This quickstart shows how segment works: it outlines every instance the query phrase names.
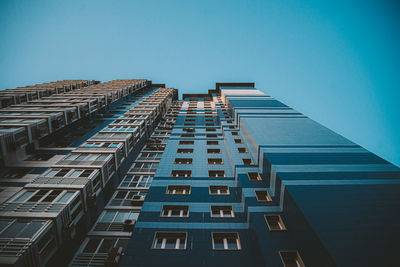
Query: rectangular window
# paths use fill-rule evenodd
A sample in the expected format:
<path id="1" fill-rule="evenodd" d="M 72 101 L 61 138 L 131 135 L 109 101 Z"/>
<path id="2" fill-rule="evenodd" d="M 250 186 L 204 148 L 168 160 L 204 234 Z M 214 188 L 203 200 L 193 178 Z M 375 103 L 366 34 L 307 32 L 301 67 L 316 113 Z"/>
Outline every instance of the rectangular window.
<path id="1" fill-rule="evenodd" d="M 194 145 L 194 141 L 192 140 L 181 140 L 180 142 L 179 140 L 179 145 Z"/>
<path id="2" fill-rule="evenodd" d="M 233 218 L 234 216 L 234 214 L 232 206 L 211 206 L 211 217 L 218 218 Z"/>
<path id="3" fill-rule="evenodd" d="M 123 225 L 126 220 L 131 220 L 132 224 L 132 229 L 140 213 L 136 212 L 126 211 L 111 211 L 107 210 L 102 213 L 94 229 L 94 231 L 108 231 L 115 232 L 124 231 L 124 227 Z"/>
<path id="4" fill-rule="evenodd" d="M 110 206 L 120 206 L 135 207 L 142 206 L 143 200 L 145 199 L 146 193 L 146 192 L 138 190 L 117 190 L 114 196 L 109 203 Z"/>
<path id="5" fill-rule="evenodd" d="M 193 153 L 193 150 L 195 149 L 179 149 L 178 148 L 177 153 L 186 154 Z"/>
<path id="6" fill-rule="evenodd" d="M 222 158 L 208 158 L 208 164 L 216 165 L 220 165 L 224 163 L 223 162 Z"/>
<path id="7" fill-rule="evenodd" d="M 236 129 L 236 127 L 234 126 L 229 126 L 229 129 Z"/>
<path id="8" fill-rule="evenodd" d="M 239 148 L 238 147 L 238 152 L 241 153 L 247 153 L 247 149 L 245 148 L 241 148 L 243 147 Z"/>
<path id="9" fill-rule="evenodd" d="M 217 138 L 217 134 L 206 134 L 206 137 L 209 138 Z"/>
<path id="10" fill-rule="evenodd" d="M 206 128 L 206 132 L 215 132 L 216 130 L 216 128 Z"/>
<path id="11" fill-rule="evenodd" d="M 196 136 L 193 134 L 181 134 L 181 137 L 186 138 L 192 138 Z"/>
<path id="12" fill-rule="evenodd" d="M 280 256 L 284 266 L 287 267 L 295 266 L 298 267 L 305 267 L 305 266 L 298 252 L 296 251 L 279 251 Z"/>
<path id="13" fill-rule="evenodd" d="M 220 154 L 221 153 L 220 149 L 207 149 L 207 153 L 210 154 Z"/>
<path id="14" fill-rule="evenodd" d="M 209 191 L 210 195 L 228 195 L 230 194 L 229 189 L 229 187 L 227 186 L 220 186 L 212 185 L 214 186 L 209 186 Z"/>
<path id="15" fill-rule="evenodd" d="M 209 177 L 212 178 L 218 178 L 225 177 L 225 172 L 222 170 L 212 170 L 208 171 L 209 173 Z"/>
<path id="16" fill-rule="evenodd" d="M 269 194 L 267 190 L 256 190 L 255 192 L 257 200 L 260 202 L 268 202 L 272 201 L 272 199 Z"/>
<path id="17" fill-rule="evenodd" d="M 286 231 L 286 228 L 280 216 L 278 215 L 265 215 L 265 219 L 269 228 L 270 231 Z"/>
<path id="18" fill-rule="evenodd" d="M 187 233 L 181 232 L 157 232 L 154 239 L 152 248 L 155 249 L 173 249 L 182 250 L 186 249 L 186 247 Z"/>
<path id="19" fill-rule="evenodd" d="M 189 195 L 191 191 L 191 187 L 188 185 L 168 185 L 166 194 L 177 195 Z"/>
<path id="20" fill-rule="evenodd" d="M 153 177 L 148 175 L 135 175 L 129 174 L 127 175 L 126 175 L 120 185 L 120 187 L 125 187 L 142 188 L 146 188 L 150 187 L 151 183 L 152 183 Z"/>
<path id="21" fill-rule="evenodd" d="M 219 143 L 219 141 L 217 140 L 209 140 L 208 142 L 207 140 L 207 145 L 218 145 Z"/>
<path id="22" fill-rule="evenodd" d="M 240 139 L 234 139 L 235 143 L 237 144 L 241 144 L 244 142 Z"/>
<path id="23" fill-rule="evenodd" d="M 238 136 L 240 134 L 237 132 L 231 132 L 232 136 Z"/>
<path id="24" fill-rule="evenodd" d="M 253 159 L 247 158 L 245 159 L 241 159 L 243 160 L 243 164 L 246 165 L 254 165 L 254 164 L 252 160 Z"/>
<path id="25" fill-rule="evenodd" d="M 262 179 L 259 173 L 257 172 L 248 172 L 248 177 L 250 181 L 258 181 L 262 180 Z"/>
<path id="26" fill-rule="evenodd" d="M 184 123 L 184 126 L 194 126 L 197 124 L 193 123 Z"/>
<path id="27" fill-rule="evenodd" d="M 193 159 L 191 158 L 175 158 L 174 164 L 192 164 Z"/>
<path id="28" fill-rule="evenodd" d="M 161 216 L 162 217 L 189 217 L 189 206 L 185 205 L 164 205 L 162 209 Z"/>
<path id="29" fill-rule="evenodd" d="M 195 122 L 195 119 L 185 119 L 185 122 Z"/>
<path id="30" fill-rule="evenodd" d="M 222 232 L 220 233 L 212 233 L 213 250 L 241 250 L 241 246 L 238 233 L 232 233 Z"/>
<path id="31" fill-rule="evenodd" d="M 191 170 L 174 170 L 171 172 L 171 176 L 173 177 L 182 178 L 186 178 L 191 177 Z"/>
<path id="32" fill-rule="evenodd" d="M 195 132 L 195 128 L 183 128 L 182 131 L 189 132 Z"/>

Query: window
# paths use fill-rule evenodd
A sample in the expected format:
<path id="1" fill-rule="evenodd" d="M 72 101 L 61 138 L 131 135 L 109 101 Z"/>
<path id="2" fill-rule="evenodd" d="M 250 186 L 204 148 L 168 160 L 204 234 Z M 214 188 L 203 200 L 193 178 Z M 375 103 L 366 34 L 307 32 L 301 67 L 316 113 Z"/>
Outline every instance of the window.
<path id="1" fill-rule="evenodd" d="M 184 126 L 194 126 L 197 124 L 193 123 L 184 123 Z"/>
<path id="2" fill-rule="evenodd" d="M 279 251 L 280 256 L 284 266 L 287 267 L 293 267 L 291 266 L 300 267 L 305 267 L 305 266 L 298 252 L 296 251 Z"/>
<path id="3" fill-rule="evenodd" d="M 188 185 L 169 185 L 167 188 L 166 194 L 177 195 L 189 195 L 191 191 L 191 187 Z"/>
<path id="4" fill-rule="evenodd" d="M 215 132 L 216 130 L 216 128 L 206 128 L 206 132 Z"/>
<path id="5" fill-rule="evenodd" d="M 78 176 L 81 177 L 88 177 L 96 170 L 85 170 Z"/>
<path id="6" fill-rule="evenodd" d="M 106 231 L 119 232 L 123 231 L 123 223 L 127 220 L 136 221 L 140 213 L 136 212 L 126 211 L 119 211 L 105 210 L 100 217 L 94 229 L 94 231 Z"/>
<path id="7" fill-rule="evenodd" d="M 231 132 L 232 136 L 238 136 L 240 134 L 237 132 Z"/>
<path id="8" fill-rule="evenodd" d="M 209 172 L 209 176 L 210 178 L 214 178 L 225 177 L 225 172 L 222 170 L 209 170 L 211 171 L 207 171 Z"/>
<path id="9" fill-rule="evenodd" d="M 181 140 L 180 142 L 179 140 L 179 145 L 194 145 L 194 141 L 192 140 Z"/>
<path id="10" fill-rule="evenodd" d="M 237 144 L 241 144 L 244 142 L 240 139 L 234 139 L 234 142 Z"/>
<path id="11" fill-rule="evenodd" d="M 53 154 L 36 154 L 31 156 L 30 156 L 23 161 L 47 161 L 55 155 Z"/>
<path id="12" fill-rule="evenodd" d="M 30 221 L 22 220 L 6 219 L 2 219 L 4 220 L 0 220 L 0 229 L 1 233 L 0 238 L 29 238 L 29 239 L 33 238 L 42 227 L 42 226 L 46 224 L 46 220 L 36 220 Z"/>
<path id="13" fill-rule="evenodd" d="M 183 128 L 182 130 L 186 132 L 195 132 L 195 128 Z"/>
<path id="14" fill-rule="evenodd" d="M 195 122 L 195 119 L 185 119 L 185 122 Z"/>
<path id="15" fill-rule="evenodd" d="M 258 181 L 262 180 L 262 179 L 259 173 L 257 172 L 248 172 L 248 176 L 250 181 Z"/>
<path id="16" fill-rule="evenodd" d="M 164 205 L 162 209 L 161 216 L 162 217 L 189 217 L 189 206 L 185 205 Z"/>
<path id="17" fill-rule="evenodd" d="M 17 196 L 12 202 L 24 203 L 26 202 L 33 203 L 33 202 L 40 203 L 38 202 L 45 203 L 43 202 L 50 203 L 57 202 L 61 203 L 65 203 L 74 195 L 75 191 L 69 191 L 57 189 L 44 189 L 40 190 L 29 190 L 25 191 L 25 190 L 21 191 L 22 193 Z M 32 211 L 37 211 L 36 208 L 32 208 Z M 36 207 L 39 209 L 42 207 Z"/>
<path id="18" fill-rule="evenodd" d="M 260 202 L 268 202 L 272 201 L 272 199 L 269 194 L 267 190 L 256 190 L 255 192 L 257 200 Z"/>
<path id="19" fill-rule="evenodd" d="M 174 164 L 192 164 L 193 159 L 191 158 L 176 158 L 174 162 Z"/>
<path id="20" fill-rule="evenodd" d="M 207 140 L 207 145 L 218 145 L 219 143 L 219 141 L 217 140 L 209 140 L 208 142 Z"/>
<path id="21" fill-rule="evenodd" d="M 220 154 L 220 152 L 221 154 L 220 149 L 207 149 L 207 153 L 210 154 Z"/>
<path id="22" fill-rule="evenodd" d="M 236 127 L 234 126 L 229 126 L 229 129 L 236 129 Z"/>
<path id="23" fill-rule="evenodd" d="M 220 218 L 233 218 L 234 216 L 234 214 L 232 206 L 211 206 L 211 217 Z"/>
<path id="24" fill-rule="evenodd" d="M 126 247 L 129 240 L 129 238 L 90 238 L 86 244 L 82 252 L 85 253 L 108 253 L 108 252 L 111 248 Z"/>
<path id="25" fill-rule="evenodd" d="M 223 164 L 223 162 L 222 158 L 208 158 L 208 164 L 214 164 L 212 165 L 220 164 L 218 165 Z"/>
<path id="26" fill-rule="evenodd" d="M 186 247 L 187 233 L 179 232 L 157 232 L 154 239 L 152 248 L 155 249 L 186 249 Z"/>
<path id="27" fill-rule="evenodd" d="M 122 190 L 118 190 L 115 195 L 114 197 L 109 203 L 110 206 L 121 206 L 134 207 L 141 206 L 146 195 L 146 192 L 137 190 L 128 190 L 130 191 Z"/>
<path id="28" fill-rule="evenodd" d="M 233 121 L 232 120 L 228 120 L 227 123 L 233 123 Z"/>
<path id="29" fill-rule="evenodd" d="M 181 137 L 186 138 L 192 138 L 196 136 L 193 134 L 181 134 Z"/>
<path id="30" fill-rule="evenodd" d="M 241 153 L 247 153 L 247 149 L 245 148 L 241 148 L 243 147 L 239 148 L 238 147 L 238 152 Z"/>
<path id="31" fill-rule="evenodd" d="M 206 137 L 209 138 L 217 138 L 217 134 L 206 134 Z"/>
<path id="32" fill-rule="evenodd" d="M 191 170 L 173 170 L 171 173 L 171 175 L 172 177 L 183 178 L 191 177 Z"/>
<path id="33" fill-rule="evenodd" d="M 178 153 L 184 154 L 193 153 L 193 150 L 195 149 L 178 149 L 177 152 Z"/>
<path id="34" fill-rule="evenodd" d="M 228 195 L 230 194 L 229 189 L 229 187 L 227 186 L 220 186 L 212 185 L 214 186 L 209 186 L 209 191 L 210 195 Z"/>
<path id="35" fill-rule="evenodd" d="M 265 219 L 269 228 L 270 231 L 286 231 L 286 228 L 280 216 L 278 215 L 265 215 Z"/>
<path id="36" fill-rule="evenodd" d="M 245 159 L 241 159 L 243 160 L 243 164 L 246 165 L 254 165 L 254 164 L 252 160 L 253 159 L 247 158 Z"/>
<path id="37" fill-rule="evenodd" d="M 228 233 L 225 232 L 221 233 L 212 233 L 212 242 L 213 250 L 241 250 L 241 246 L 238 233 Z"/>
<path id="38" fill-rule="evenodd" d="M 21 178 L 25 175 L 29 173 L 32 169 L 28 168 L 6 168 L 5 171 L 0 174 L 2 178 L 10 178 L 8 179 L 17 178 Z"/>
<path id="39" fill-rule="evenodd" d="M 152 183 L 153 177 L 148 175 L 130 175 L 128 174 L 123 180 L 120 185 L 120 187 L 124 187 L 141 188 L 146 188 L 150 187 L 151 183 Z"/>
<path id="40" fill-rule="evenodd" d="M 153 162 L 138 162 L 134 164 L 129 171 L 134 172 L 146 172 L 153 171 L 150 169 L 154 169 L 153 172 L 157 168 L 159 163 Z"/>

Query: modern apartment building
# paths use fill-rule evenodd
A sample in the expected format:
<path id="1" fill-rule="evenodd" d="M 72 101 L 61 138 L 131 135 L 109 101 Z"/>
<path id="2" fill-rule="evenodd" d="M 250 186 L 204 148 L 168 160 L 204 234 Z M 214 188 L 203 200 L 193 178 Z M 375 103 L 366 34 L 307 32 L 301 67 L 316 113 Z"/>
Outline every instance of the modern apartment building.
<path id="1" fill-rule="evenodd" d="M 118 80 L 102 83 L 87 81 L 67 81 L 7 90 L 0 110 L 2 160 L 0 182 L 0 265 L 11 266 L 209 266 L 229 265 L 234 266 L 397 266 L 400 232 L 398 225 L 400 209 L 400 169 L 255 88 L 254 83 L 219 83 L 207 93 L 186 94 L 178 101 L 178 90 L 146 80 Z M 68 90 L 55 91 L 50 95 L 40 95 L 46 88 L 73 83 Z M 25 138 L 17 137 L 17 133 L 24 132 Z"/>

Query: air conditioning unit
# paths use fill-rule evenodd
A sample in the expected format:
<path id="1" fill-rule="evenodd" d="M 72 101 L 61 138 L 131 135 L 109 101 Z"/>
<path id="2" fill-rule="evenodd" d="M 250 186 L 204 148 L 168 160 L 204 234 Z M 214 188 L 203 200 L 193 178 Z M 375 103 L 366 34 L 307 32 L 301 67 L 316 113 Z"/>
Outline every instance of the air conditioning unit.
<path id="1" fill-rule="evenodd" d="M 135 220 L 128 219 L 124 221 L 123 226 L 123 231 L 126 232 L 132 232 L 134 228 L 135 224 Z"/>

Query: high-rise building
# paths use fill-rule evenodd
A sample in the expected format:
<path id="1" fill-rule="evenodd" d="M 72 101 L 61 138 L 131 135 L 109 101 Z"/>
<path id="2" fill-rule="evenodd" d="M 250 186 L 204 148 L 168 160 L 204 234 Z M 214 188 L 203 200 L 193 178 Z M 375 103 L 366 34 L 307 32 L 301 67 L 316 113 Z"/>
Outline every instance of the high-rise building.
<path id="1" fill-rule="evenodd" d="M 88 81 L 66 81 L 8 90 L 0 94 L 4 108 L 0 109 L 1 158 L 0 191 L 0 265 L 13 266 L 218 266 L 398 266 L 400 203 L 400 169 L 255 88 L 254 83 L 218 83 L 206 93 L 186 94 L 178 101 L 178 90 L 146 80 L 119 80 L 103 83 Z M 68 90 L 53 90 L 52 94 L 42 95 L 43 89 L 61 85 L 69 84 Z"/>

